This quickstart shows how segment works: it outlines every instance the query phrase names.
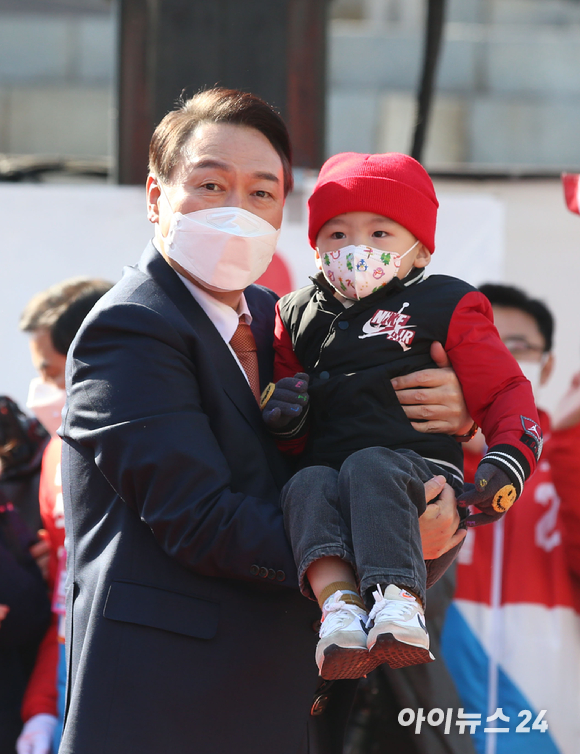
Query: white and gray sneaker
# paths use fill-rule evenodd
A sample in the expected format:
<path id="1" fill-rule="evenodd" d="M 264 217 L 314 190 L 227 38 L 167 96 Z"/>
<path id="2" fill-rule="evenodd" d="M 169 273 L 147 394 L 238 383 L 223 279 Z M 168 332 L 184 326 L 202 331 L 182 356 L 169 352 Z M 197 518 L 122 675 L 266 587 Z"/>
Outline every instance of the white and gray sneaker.
<path id="1" fill-rule="evenodd" d="M 355 605 L 345 603 L 341 598 L 343 593 L 337 590 L 324 603 L 318 643 L 315 656 L 320 676 L 326 680 L 348 679 L 361 678 L 377 665 L 372 663 L 367 646 L 367 634 L 365 628 L 368 616 L 366 611 Z"/>
<path id="2" fill-rule="evenodd" d="M 368 635 L 367 646 L 371 654 L 375 659 L 375 667 L 386 662 L 392 669 L 430 662 L 435 659 L 429 650 L 429 636 L 426 628 L 423 608 L 414 596 L 405 590 L 393 584 L 389 584 L 383 593 L 379 585 L 373 595 L 375 603 L 369 615 L 368 625 L 373 624 Z"/>

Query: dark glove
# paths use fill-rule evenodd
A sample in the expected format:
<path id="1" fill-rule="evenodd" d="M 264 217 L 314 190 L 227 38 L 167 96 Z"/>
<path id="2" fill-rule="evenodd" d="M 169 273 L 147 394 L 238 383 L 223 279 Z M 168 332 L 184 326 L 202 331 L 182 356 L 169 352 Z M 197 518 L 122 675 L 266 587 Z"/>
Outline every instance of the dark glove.
<path id="1" fill-rule="evenodd" d="M 309 401 L 308 391 L 309 376 L 304 373 L 298 373 L 293 377 L 287 377 L 280 380 L 275 384 L 269 398 L 267 393 L 268 387 L 264 393 L 262 400 L 263 409 L 262 414 L 265 423 L 271 430 L 276 431 L 286 427 L 294 420 L 301 416 Z"/>
<path id="2" fill-rule="evenodd" d="M 470 515 L 466 522 L 469 527 L 480 526 L 500 519 L 516 500 L 517 496 L 516 489 L 504 471 L 494 464 L 482 462 L 479 466 L 475 475 L 474 488 L 462 494 L 457 500 L 458 505 L 463 507 L 475 505 L 482 513 Z"/>

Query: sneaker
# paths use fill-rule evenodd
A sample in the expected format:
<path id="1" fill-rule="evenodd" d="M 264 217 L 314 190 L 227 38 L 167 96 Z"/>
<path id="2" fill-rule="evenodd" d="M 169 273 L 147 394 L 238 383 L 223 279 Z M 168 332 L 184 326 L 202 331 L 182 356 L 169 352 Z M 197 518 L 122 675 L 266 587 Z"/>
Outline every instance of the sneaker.
<path id="1" fill-rule="evenodd" d="M 367 644 L 366 622 L 368 617 L 366 611 L 357 606 L 342 602 L 342 591 L 337 591 L 324 602 L 322 619 L 315 656 L 320 676 L 326 680 L 349 679 L 360 678 L 376 666 L 370 666 L 370 660 Z"/>
<path id="2" fill-rule="evenodd" d="M 404 589 L 392 584 L 387 586 L 383 595 L 379 584 L 373 595 L 375 603 L 369 615 L 368 625 L 374 622 L 368 635 L 367 646 L 369 651 L 376 659 L 376 665 L 387 662 L 392 669 L 430 662 L 435 659 L 429 650 L 429 637 L 426 627 L 423 609 L 415 597 Z"/>

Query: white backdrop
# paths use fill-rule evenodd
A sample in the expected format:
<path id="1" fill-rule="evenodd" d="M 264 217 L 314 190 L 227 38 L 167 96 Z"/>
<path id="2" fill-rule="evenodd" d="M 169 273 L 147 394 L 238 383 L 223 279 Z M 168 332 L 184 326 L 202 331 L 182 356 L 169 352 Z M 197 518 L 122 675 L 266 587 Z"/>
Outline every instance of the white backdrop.
<path id="1" fill-rule="evenodd" d="M 0 394 L 8 394 L 24 407 L 29 379 L 34 376 L 28 353 L 27 337 L 18 331 L 18 321 L 22 309 L 33 294 L 67 277 L 82 275 L 118 280 L 124 265 L 136 263 L 151 234 L 151 227 L 146 219 L 144 189 L 103 185 L 0 185 L 0 203 L 4 227 L 0 287 L 0 339 L 3 355 Z M 441 194 L 436 252 L 429 270 L 459 275 L 474 284 L 502 278 L 505 234 L 503 202 L 492 196 Z M 295 211 L 287 213 L 278 249 L 290 269 L 294 287 L 306 284 L 314 270 L 313 253 L 306 239 L 304 196 L 297 195 L 292 199 Z"/>

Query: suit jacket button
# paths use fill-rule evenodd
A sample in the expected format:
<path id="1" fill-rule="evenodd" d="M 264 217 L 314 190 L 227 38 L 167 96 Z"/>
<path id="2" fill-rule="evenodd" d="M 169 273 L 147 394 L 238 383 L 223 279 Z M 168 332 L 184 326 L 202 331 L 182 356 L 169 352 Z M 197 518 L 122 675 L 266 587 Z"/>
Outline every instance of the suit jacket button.
<path id="1" fill-rule="evenodd" d="M 250 569 L 250 573 L 252 576 L 256 576 L 258 575 L 260 570 L 258 565 L 253 564 Z"/>
<path id="2" fill-rule="evenodd" d="M 276 580 L 280 582 L 282 582 L 285 580 L 286 576 L 284 571 L 280 570 L 279 569 L 276 573 Z"/>
<path id="3" fill-rule="evenodd" d="M 268 569 L 264 567 L 261 567 L 259 570 L 259 574 L 262 578 L 266 578 L 268 575 Z"/>
<path id="4" fill-rule="evenodd" d="M 268 579 L 272 580 L 275 579 L 276 575 L 276 573 L 273 569 L 269 569 L 268 572 Z"/>

